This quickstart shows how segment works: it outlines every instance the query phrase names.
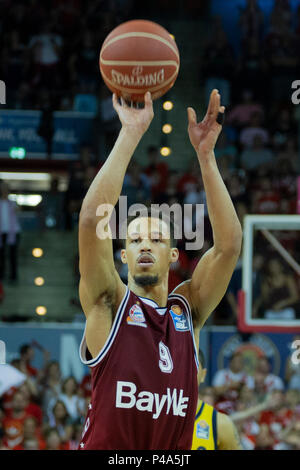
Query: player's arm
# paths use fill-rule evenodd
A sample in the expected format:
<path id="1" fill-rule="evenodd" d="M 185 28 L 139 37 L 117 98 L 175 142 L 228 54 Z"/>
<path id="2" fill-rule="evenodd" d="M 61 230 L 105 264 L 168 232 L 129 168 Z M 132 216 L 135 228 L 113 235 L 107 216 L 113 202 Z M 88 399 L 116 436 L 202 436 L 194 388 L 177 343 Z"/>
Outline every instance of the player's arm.
<path id="1" fill-rule="evenodd" d="M 87 318 L 87 341 L 89 347 L 88 335 L 105 338 L 111 326 L 110 310 L 115 305 L 117 292 L 124 293 L 125 288 L 115 268 L 113 256 L 113 247 L 111 237 L 104 237 L 105 232 L 110 233 L 109 222 L 110 215 L 120 196 L 125 175 L 128 165 L 139 142 L 148 128 L 153 117 L 153 109 L 150 92 L 145 97 L 145 108 L 139 109 L 127 106 L 124 102 L 120 105 L 115 94 L 113 98 L 113 104 L 122 124 L 121 130 L 113 148 L 105 163 L 92 182 L 82 203 L 79 220 L 79 259 L 80 281 L 79 292 L 82 305 Z M 102 321 L 98 322 L 100 316 Z M 99 349 L 97 345 L 95 352 Z"/>
<path id="2" fill-rule="evenodd" d="M 223 413 L 217 412 L 217 426 L 218 446 L 218 450 L 243 450 L 238 432 L 234 424 L 229 417 Z"/>
<path id="3" fill-rule="evenodd" d="M 202 326 L 210 314 L 220 302 L 226 291 L 240 253 L 242 238 L 242 229 L 229 194 L 218 169 L 214 153 L 214 147 L 223 126 L 217 122 L 218 117 L 222 116 L 225 110 L 220 104 L 220 96 L 216 89 L 212 91 L 206 116 L 199 124 L 194 109 L 188 107 L 188 129 L 190 140 L 196 152 L 200 165 L 206 196 L 208 213 L 213 232 L 213 246 L 202 256 L 195 269 L 191 279 L 184 287 L 193 309 L 193 319 L 196 326 Z"/>

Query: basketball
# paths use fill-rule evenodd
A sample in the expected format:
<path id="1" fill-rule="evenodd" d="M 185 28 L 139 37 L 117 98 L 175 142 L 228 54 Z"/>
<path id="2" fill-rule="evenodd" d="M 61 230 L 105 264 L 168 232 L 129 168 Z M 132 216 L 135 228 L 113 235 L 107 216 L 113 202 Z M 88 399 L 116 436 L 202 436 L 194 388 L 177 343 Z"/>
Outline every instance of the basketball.
<path id="1" fill-rule="evenodd" d="M 112 31 L 106 38 L 101 48 L 99 60 L 100 72 L 107 87 L 118 96 L 122 96 L 127 101 L 140 102 L 144 101 L 144 95 L 147 91 L 151 92 L 152 100 L 157 99 L 166 93 L 174 84 L 178 75 L 180 62 L 179 52 L 175 41 L 167 30 L 158 24 L 151 21 L 141 20 L 132 20 L 121 24 Z"/>

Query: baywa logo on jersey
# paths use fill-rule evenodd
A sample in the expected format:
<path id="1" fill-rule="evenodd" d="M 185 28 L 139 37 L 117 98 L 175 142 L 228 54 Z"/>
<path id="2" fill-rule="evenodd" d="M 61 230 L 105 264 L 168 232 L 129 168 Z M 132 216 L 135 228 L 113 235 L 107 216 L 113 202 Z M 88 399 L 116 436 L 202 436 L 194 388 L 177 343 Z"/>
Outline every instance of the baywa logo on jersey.
<path id="1" fill-rule="evenodd" d="M 197 438 L 202 439 L 209 439 L 209 428 L 210 428 L 208 424 L 205 420 L 202 420 L 198 422 L 196 428 L 196 434 Z"/>
<path id="2" fill-rule="evenodd" d="M 172 317 L 175 329 L 182 332 L 189 331 L 189 325 L 188 320 L 186 314 L 179 305 L 173 305 L 170 310 L 171 317 Z"/>
<path id="3" fill-rule="evenodd" d="M 145 317 L 141 308 L 138 304 L 134 304 L 130 309 L 129 311 L 129 315 L 127 318 L 127 322 L 129 325 L 133 325 L 138 326 L 147 327 Z"/>

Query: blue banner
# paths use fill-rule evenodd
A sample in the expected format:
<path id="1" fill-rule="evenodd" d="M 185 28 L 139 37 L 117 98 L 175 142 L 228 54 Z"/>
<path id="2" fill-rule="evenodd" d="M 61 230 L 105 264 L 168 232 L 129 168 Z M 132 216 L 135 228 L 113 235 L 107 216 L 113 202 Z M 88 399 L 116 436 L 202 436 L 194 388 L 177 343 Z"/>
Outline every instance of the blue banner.
<path id="1" fill-rule="evenodd" d="M 244 360 L 245 367 L 247 372 L 252 375 L 255 369 L 258 358 L 264 356 L 268 358 L 271 365 L 271 373 L 278 375 L 284 380 L 286 363 L 292 352 L 291 345 L 295 335 L 289 334 L 268 333 L 262 334 L 240 334 L 235 328 L 230 328 L 226 330 L 218 329 L 213 328 L 210 334 L 210 382 L 217 370 L 227 368 L 229 364 L 230 358 L 234 352 L 238 351 L 242 353 Z"/>
<path id="2" fill-rule="evenodd" d="M 13 147 L 21 147 L 26 149 L 26 158 L 46 158 L 47 153 L 45 141 L 36 133 L 39 126 L 41 117 L 41 111 L 1 110 L 0 115 L 0 157 L 8 157 L 9 149 Z M 93 130 L 94 114 L 86 112 L 69 112 L 59 111 L 53 113 L 54 121 L 54 130 L 52 154 L 52 159 L 76 159 L 79 153 L 80 147 L 91 142 L 91 134 Z"/>
<path id="3" fill-rule="evenodd" d="M 79 357 L 79 348 L 84 331 L 84 324 L 75 325 L 69 324 L 59 324 L 39 325 L 35 326 L 32 324 L 25 324 L 6 326 L 0 326 L 0 340 L 4 341 L 6 348 L 6 363 L 10 363 L 14 359 L 19 358 L 19 350 L 22 345 L 37 342 L 44 349 L 50 352 L 50 360 L 57 360 L 60 364 L 61 371 L 64 378 L 73 375 L 79 382 L 88 371 L 88 367 L 82 364 Z M 38 369 L 43 366 L 43 354 L 37 345 L 33 346 L 35 353 L 32 365 Z"/>

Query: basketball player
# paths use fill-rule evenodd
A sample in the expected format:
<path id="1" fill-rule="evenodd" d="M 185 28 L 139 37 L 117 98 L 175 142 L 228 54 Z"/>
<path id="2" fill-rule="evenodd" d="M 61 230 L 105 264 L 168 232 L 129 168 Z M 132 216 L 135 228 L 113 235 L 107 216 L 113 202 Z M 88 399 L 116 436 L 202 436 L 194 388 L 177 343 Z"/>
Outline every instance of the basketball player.
<path id="1" fill-rule="evenodd" d="M 194 428 L 194 432 L 192 446 L 192 450 L 242 450 L 242 448 L 237 430 L 232 420 L 226 414 L 218 412 L 214 408 L 214 407 L 206 403 L 199 398 L 198 402 Z M 205 362 L 203 352 L 199 349 L 199 360 L 198 381 L 199 385 L 204 382 L 206 374 Z"/>
<path id="2" fill-rule="evenodd" d="M 92 368 L 92 396 L 79 449 L 133 450 L 148 449 L 191 449 L 197 398 L 198 337 L 200 329 L 224 295 L 240 253 L 242 236 L 241 226 L 229 195 L 218 170 L 214 154 L 214 147 L 222 126 L 217 122 L 226 110 L 220 104 L 220 94 L 213 89 L 204 121 L 197 123 L 195 110 L 188 108 L 188 132 L 199 161 L 206 193 L 208 210 L 213 230 L 214 244 L 200 260 L 191 278 L 177 287 L 172 294 L 168 295 L 168 279 L 170 264 L 178 260 L 178 249 L 174 246 L 168 223 L 155 217 L 137 217 L 129 222 L 125 248 L 121 252 L 122 262 L 128 264 L 128 285 L 124 285 L 114 265 L 112 240 L 96 233 L 98 223 L 106 218 L 96 216 L 99 205 L 108 204 L 112 207 L 117 204 L 128 165 L 140 140 L 149 127 L 154 115 L 150 92 L 145 93 L 143 110 L 130 107 L 122 100 L 120 104 L 114 94 L 113 104 L 122 124 L 121 131 L 109 156 L 92 183 L 83 201 L 79 223 L 79 267 L 81 276 L 79 288 L 80 299 L 86 318 L 86 326 L 80 349 L 81 360 Z M 105 229 L 110 230 L 108 222 Z"/>

